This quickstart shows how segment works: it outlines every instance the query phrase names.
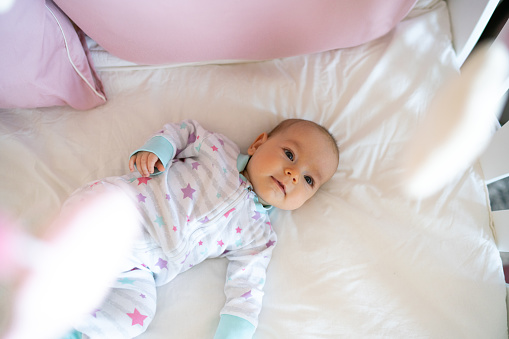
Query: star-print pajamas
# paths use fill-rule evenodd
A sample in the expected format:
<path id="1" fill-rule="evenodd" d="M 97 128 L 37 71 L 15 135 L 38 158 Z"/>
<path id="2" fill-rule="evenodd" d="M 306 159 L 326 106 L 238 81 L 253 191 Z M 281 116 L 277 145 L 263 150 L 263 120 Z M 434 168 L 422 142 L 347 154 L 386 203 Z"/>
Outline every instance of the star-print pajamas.
<path id="1" fill-rule="evenodd" d="M 151 151 L 157 155 L 165 167 L 165 171 L 148 177 L 142 177 L 137 173 L 121 177 L 108 178 L 89 185 L 74 195 L 90 194 L 97 190 L 119 188 L 132 195 L 140 213 L 140 218 L 143 229 L 125 266 L 125 270 L 117 280 L 102 306 L 86 318 L 83 323 L 76 326 L 77 330 L 93 338 L 132 338 L 144 332 L 156 312 L 156 287 L 171 281 L 176 275 L 187 270 L 208 258 L 225 257 L 229 259 L 225 286 L 226 302 L 223 308 L 215 338 L 251 338 L 255 330 L 261 306 L 267 266 L 276 241 L 276 236 L 271 227 L 266 207 L 261 205 L 249 182 L 239 173 L 245 168 L 249 157 L 240 153 L 237 145 L 222 135 L 209 132 L 196 122 L 189 120 L 178 124 L 168 124 L 139 150 Z"/>

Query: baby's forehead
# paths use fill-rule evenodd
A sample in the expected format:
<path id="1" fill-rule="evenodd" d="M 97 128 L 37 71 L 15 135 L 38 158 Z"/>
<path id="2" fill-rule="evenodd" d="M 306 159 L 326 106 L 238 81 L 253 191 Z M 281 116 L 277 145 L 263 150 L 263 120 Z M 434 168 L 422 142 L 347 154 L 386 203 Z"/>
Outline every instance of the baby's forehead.
<path id="1" fill-rule="evenodd" d="M 311 122 L 305 121 L 299 121 L 288 126 L 281 132 L 289 137 L 298 137 L 305 136 L 304 132 L 305 133 L 313 133 L 322 132 L 319 130 L 319 126 Z"/>
<path id="2" fill-rule="evenodd" d="M 335 142 L 330 135 L 329 132 L 319 125 L 311 122 L 306 121 L 302 121 L 294 124 L 288 127 L 286 131 L 289 138 L 306 139 L 306 144 L 311 147 L 319 144 L 325 147 L 333 149 L 335 144 Z"/>

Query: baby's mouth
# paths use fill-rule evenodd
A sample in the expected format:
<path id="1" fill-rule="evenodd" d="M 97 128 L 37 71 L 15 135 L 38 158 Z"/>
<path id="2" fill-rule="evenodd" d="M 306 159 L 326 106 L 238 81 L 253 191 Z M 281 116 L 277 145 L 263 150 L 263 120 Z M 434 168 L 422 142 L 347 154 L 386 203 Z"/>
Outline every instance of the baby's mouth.
<path id="1" fill-rule="evenodd" d="M 286 195 L 286 192 L 285 185 L 275 178 L 273 176 L 272 178 L 279 187 L 284 195 Z"/>

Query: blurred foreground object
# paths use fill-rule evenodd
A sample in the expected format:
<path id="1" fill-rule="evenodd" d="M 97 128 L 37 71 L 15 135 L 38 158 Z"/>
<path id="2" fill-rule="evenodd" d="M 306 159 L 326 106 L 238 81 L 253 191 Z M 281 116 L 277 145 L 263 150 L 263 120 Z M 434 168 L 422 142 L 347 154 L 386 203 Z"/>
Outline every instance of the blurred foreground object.
<path id="1" fill-rule="evenodd" d="M 65 211 L 49 229 L 52 233 L 44 240 L 37 239 L 23 232 L 4 219 L 0 223 L 1 247 L 0 278 L 5 280 L 18 276 L 21 281 L 17 286 L 14 293 L 10 325 L 4 338 L 9 339 L 31 338 L 52 339 L 64 336 L 74 322 L 84 315 L 93 311 L 106 294 L 137 234 L 137 217 L 132 203 L 125 194 L 108 192 L 82 201 L 79 207 L 75 206 Z"/>
<path id="2" fill-rule="evenodd" d="M 499 126 L 497 119 L 503 107 L 509 71 L 509 54 L 505 46 L 496 42 L 490 45 L 484 45 L 477 49 L 461 70 L 461 74 L 446 81 L 431 103 L 426 117 L 404 149 L 403 165 L 405 170 L 404 189 L 409 196 L 417 198 L 427 197 L 437 192 L 457 176 L 462 174 L 482 153 L 488 145 L 493 134 Z"/>

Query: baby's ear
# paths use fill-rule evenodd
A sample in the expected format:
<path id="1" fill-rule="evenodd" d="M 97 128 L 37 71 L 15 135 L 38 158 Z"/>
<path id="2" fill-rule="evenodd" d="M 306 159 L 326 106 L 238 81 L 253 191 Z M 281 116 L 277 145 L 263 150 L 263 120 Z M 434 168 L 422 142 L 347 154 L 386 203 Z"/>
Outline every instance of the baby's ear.
<path id="1" fill-rule="evenodd" d="M 251 145 L 248 149 L 247 153 L 251 156 L 255 153 L 259 146 L 260 146 L 268 140 L 268 134 L 264 132 L 265 133 L 260 134 L 256 139 Z"/>

